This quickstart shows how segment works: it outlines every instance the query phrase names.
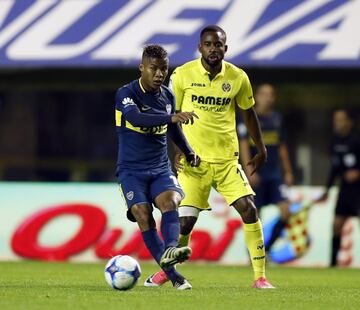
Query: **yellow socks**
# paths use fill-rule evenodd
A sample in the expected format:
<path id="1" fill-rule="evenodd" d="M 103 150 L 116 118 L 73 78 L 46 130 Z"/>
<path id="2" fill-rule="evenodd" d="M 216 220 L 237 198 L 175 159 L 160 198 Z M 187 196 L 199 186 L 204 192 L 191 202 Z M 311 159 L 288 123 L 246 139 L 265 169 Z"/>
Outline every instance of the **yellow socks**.
<path id="1" fill-rule="evenodd" d="M 265 251 L 264 240 L 261 221 L 260 222 L 260 218 L 256 223 L 246 224 L 244 222 L 244 226 L 245 242 L 247 247 L 251 258 L 252 266 L 253 267 L 255 280 L 261 277 L 265 277 Z"/>
<path id="2" fill-rule="evenodd" d="M 178 247 L 181 247 L 188 246 L 190 241 L 191 235 L 191 233 L 187 235 L 184 235 L 180 234 L 179 236 Z"/>

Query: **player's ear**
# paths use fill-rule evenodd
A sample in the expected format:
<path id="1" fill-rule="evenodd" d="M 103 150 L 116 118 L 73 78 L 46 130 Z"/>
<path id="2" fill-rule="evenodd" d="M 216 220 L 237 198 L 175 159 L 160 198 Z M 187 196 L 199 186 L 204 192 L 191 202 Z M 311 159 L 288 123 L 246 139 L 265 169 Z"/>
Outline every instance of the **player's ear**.
<path id="1" fill-rule="evenodd" d="M 143 72 L 144 70 L 144 64 L 142 63 L 140 63 L 139 68 L 140 72 Z"/>
<path id="2" fill-rule="evenodd" d="M 225 54 L 228 50 L 228 45 L 225 45 Z"/>
<path id="3" fill-rule="evenodd" d="M 201 55 L 201 43 L 199 43 L 198 46 L 198 50 L 200 53 Z"/>

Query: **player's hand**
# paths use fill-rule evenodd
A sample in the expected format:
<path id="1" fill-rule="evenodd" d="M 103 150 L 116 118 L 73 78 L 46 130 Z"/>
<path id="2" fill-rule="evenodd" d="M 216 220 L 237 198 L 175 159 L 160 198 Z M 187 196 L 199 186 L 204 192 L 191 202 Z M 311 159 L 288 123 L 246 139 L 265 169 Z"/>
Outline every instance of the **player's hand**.
<path id="1" fill-rule="evenodd" d="M 171 119 L 172 123 L 183 123 L 187 124 L 190 122 L 192 125 L 194 122 L 194 118 L 195 118 L 199 119 L 198 115 L 193 111 L 189 112 L 180 112 L 173 115 Z"/>
<path id="2" fill-rule="evenodd" d="M 328 198 L 328 191 L 325 191 L 320 197 L 315 200 L 314 199 L 314 203 L 321 203 L 325 202 Z"/>
<path id="3" fill-rule="evenodd" d="M 294 177 L 292 173 L 288 172 L 284 174 L 284 181 L 287 186 L 292 186 L 294 183 Z"/>
<path id="4" fill-rule="evenodd" d="M 261 181 L 261 179 L 258 173 L 253 173 L 253 174 L 249 176 L 249 180 L 250 184 L 252 187 L 256 187 L 260 185 Z"/>
<path id="5" fill-rule="evenodd" d="M 251 167 L 250 177 L 251 176 L 265 163 L 267 159 L 267 155 L 266 150 L 265 152 L 261 152 L 255 155 L 246 165 Z"/>
<path id="6" fill-rule="evenodd" d="M 186 154 L 186 158 L 187 162 L 192 166 L 190 167 L 199 167 L 201 160 L 199 156 L 195 153 L 191 153 L 187 155 Z"/>
<path id="7" fill-rule="evenodd" d="M 355 169 L 351 169 L 347 171 L 346 171 L 344 175 L 344 179 L 349 183 L 353 183 L 357 181 L 360 177 L 360 170 Z"/>
<path id="8" fill-rule="evenodd" d="M 183 170 L 184 169 L 184 165 L 183 165 L 181 160 L 183 159 L 181 158 L 184 158 L 183 154 L 179 153 L 176 153 L 174 157 L 174 167 L 177 172 L 179 172 Z"/>

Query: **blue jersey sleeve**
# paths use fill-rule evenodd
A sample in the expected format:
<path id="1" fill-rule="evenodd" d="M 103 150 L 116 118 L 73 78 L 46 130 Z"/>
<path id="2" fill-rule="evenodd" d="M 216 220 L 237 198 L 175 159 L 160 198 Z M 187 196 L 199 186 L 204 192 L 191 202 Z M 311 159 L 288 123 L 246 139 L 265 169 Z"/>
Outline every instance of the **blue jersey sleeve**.
<path id="1" fill-rule="evenodd" d="M 117 91 L 116 98 L 116 109 L 122 112 L 125 119 L 132 125 L 136 127 L 149 127 L 160 126 L 173 123 L 171 122 L 172 115 L 167 115 L 145 114 L 140 111 L 136 102 L 136 99 L 131 90 L 126 87 L 123 87 Z"/>
<path id="2" fill-rule="evenodd" d="M 138 110 L 138 108 L 136 104 L 136 100 L 133 93 L 130 89 L 126 87 L 122 87 L 117 91 L 115 99 L 116 103 L 116 110 L 121 111 L 124 116 L 130 111 L 134 111 Z"/>

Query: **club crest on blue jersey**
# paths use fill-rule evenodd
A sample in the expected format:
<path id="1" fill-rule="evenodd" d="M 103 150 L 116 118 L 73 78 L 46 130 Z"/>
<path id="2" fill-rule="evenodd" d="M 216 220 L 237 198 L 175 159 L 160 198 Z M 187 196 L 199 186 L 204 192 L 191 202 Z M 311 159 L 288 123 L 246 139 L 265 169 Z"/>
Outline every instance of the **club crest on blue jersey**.
<path id="1" fill-rule="evenodd" d="M 168 114 L 171 114 L 172 107 L 171 104 L 166 104 L 166 110 Z"/>
<path id="2" fill-rule="evenodd" d="M 126 193 L 126 198 L 131 201 L 134 197 L 134 192 L 132 191 L 130 191 Z"/>

